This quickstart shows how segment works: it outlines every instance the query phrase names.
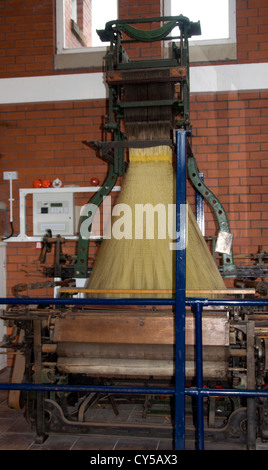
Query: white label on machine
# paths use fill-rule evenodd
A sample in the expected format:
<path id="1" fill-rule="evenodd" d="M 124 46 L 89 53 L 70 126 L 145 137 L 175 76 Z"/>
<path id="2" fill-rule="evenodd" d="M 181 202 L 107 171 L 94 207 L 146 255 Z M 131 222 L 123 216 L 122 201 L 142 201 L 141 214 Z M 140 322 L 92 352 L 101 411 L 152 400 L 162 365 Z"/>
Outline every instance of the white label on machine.
<path id="1" fill-rule="evenodd" d="M 233 236 L 231 233 L 227 232 L 220 231 L 218 235 L 218 236 L 215 249 L 216 252 L 223 253 L 230 255 L 231 255 L 232 244 Z"/>
<path id="2" fill-rule="evenodd" d="M 46 192 L 41 191 L 33 194 L 33 236 L 44 235 L 49 228 L 52 232 L 52 235 L 74 235 L 75 230 L 74 227 L 74 193 L 63 192 L 65 193 Z"/>
<path id="3" fill-rule="evenodd" d="M 55 231 L 60 232 L 62 232 L 66 230 L 66 224 L 55 224 L 49 223 L 51 224 L 41 224 L 41 229 L 42 231 L 46 231 L 46 230 L 50 229 L 55 232 Z"/>

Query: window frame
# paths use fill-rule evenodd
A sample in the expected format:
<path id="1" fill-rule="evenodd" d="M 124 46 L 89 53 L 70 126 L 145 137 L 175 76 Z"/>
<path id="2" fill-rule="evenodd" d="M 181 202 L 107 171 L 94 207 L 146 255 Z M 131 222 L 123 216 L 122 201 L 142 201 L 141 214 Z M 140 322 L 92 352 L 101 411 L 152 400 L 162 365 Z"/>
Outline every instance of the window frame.
<path id="1" fill-rule="evenodd" d="M 108 49 L 109 45 L 95 47 L 65 48 L 64 13 L 64 0 L 56 0 L 56 48 L 54 58 L 54 66 L 55 70 L 64 70 L 80 68 L 100 68 L 103 66 L 104 58 Z M 190 63 L 233 60 L 237 59 L 236 42 L 236 0 L 229 0 L 229 27 L 230 37 L 224 39 L 189 41 L 189 49 Z M 164 0 L 164 16 L 170 16 L 171 8 L 171 0 Z M 169 54 L 169 45 L 167 41 L 163 41 L 164 45 L 163 50 L 163 55 L 165 59 Z"/>
<path id="2" fill-rule="evenodd" d="M 65 48 L 65 36 L 64 19 L 65 15 L 64 6 L 64 0 L 56 0 L 56 49 L 54 57 L 54 66 L 55 70 L 63 70 L 79 68 L 98 68 L 102 67 L 104 58 L 108 49 L 108 45 L 104 46 L 92 47 L 70 48 Z"/>
<path id="3" fill-rule="evenodd" d="M 229 38 L 216 39 L 196 40 L 192 39 L 189 43 L 189 53 L 190 63 L 197 62 L 224 61 L 222 60 L 236 60 L 237 58 L 236 22 L 236 0 L 229 0 Z M 171 15 L 171 0 L 164 0 L 164 15 L 167 16 Z M 167 53 L 168 46 L 164 50 L 164 56 L 167 56 L 168 52 Z M 201 25 L 201 31 L 202 29 L 202 23 Z"/>

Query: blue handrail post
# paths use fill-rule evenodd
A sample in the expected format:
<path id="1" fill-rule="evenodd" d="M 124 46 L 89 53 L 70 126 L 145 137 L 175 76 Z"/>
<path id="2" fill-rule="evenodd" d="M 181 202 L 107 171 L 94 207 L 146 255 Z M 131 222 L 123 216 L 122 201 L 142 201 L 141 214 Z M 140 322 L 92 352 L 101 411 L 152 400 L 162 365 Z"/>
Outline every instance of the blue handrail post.
<path id="1" fill-rule="evenodd" d="M 201 303 L 197 303 L 194 307 L 195 315 L 195 329 L 196 351 L 196 377 L 197 399 L 197 433 L 196 437 L 197 441 L 197 450 L 204 450 L 204 425 L 203 402 L 203 397 L 200 393 L 203 387 L 203 364 L 202 341 L 202 315 L 203 307 Z"/>
<path id="2" fill-rule="evenodd" d="M 186 190 L 186 169 L 187 147 L 187 131 L 176 131 L 176 229 L 178 237 L 176 243 L 176 275 L 175 288 L 176 292 L 175 297 L 175 413 L 174 436 L 174 444 L 175 450 L 184 450 L 185 446 L 185 300 L 186 278 L 186 255 L 187 233 Z"/>

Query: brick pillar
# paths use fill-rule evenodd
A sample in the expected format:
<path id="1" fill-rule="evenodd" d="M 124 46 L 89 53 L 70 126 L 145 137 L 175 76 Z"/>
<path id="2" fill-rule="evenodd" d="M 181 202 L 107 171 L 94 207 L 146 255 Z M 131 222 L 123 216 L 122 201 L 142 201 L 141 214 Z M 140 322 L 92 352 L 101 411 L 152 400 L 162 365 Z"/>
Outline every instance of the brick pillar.
<path id="1" fill-rule="evenodd" d="M 119 19 L 160 17 L 163 16 L 163 4 L 162 0 L 120 0 L 119 3 Z M 126 45 L 125 48 L 130 57 L 134 59 L 156 59 L 161 58 L 162 53 L 161 42 L 157 42 L 153 43 L 143 44 Z M 151 28 L 154 29 L 160 26 L 157 22 L 150 25 L 148 24 L 142 24 L 138 26 L 141 29 L 147 30 Z"/>

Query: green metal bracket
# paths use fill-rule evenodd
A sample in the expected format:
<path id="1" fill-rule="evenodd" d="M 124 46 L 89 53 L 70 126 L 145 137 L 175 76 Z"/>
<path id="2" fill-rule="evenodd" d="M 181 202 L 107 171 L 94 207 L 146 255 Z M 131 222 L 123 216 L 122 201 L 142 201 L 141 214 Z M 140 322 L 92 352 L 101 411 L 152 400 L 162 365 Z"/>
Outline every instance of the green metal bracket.
<path id="1" fill-rule="evenodd" d="M 120 20 L 110 21 L 106 23 L 104 30 L 97 30 L 98 35 L 103 42 L 111 41 L 111 38 L 115 38 L 115 33 L 118 31 L 125 31 L 129 36 L 137 41 L 147 42 L 169 39 L 168 36 L 174 28 L 178 26 L 183 34 L 188 37 L 201 34 L 200 22 L 192 22 L 186 17 L 181 15 L 177 16 L 170 16 L 151 18 Z M 154 22 L 166 23 L 162 26 L 150 31 L 139 30 L 129 24 L 152 23 Z"/>
<path id="2" fill-rule="evenodd" d="M 165 24 L 161 27 L 150 31 L 144 31 L 134 27 L 128 24 L 117 24 L 118 28 L 125 32 L 131 37 L 138 41 L 145 42 L 150 42 L 160 40 L 162 40 L 175 28 L 176 24 L 176 19 L 175 21 L 171 21 Z"/>
<path id="3" fill-rule="evenodd" d="M 182 102 L 174 99 L 169 99 L 171 100 L 158 100 L 130 102 L 121 102 L 118 107 L 125 108 L 147 107 L 151 107 L 158 106 L 156 107 L 163 106 L 174 106 L 180 104 L 182 105 Z"/>
<path id="4" fill-rule="evenodd" d="M 83 223 L 89 224 L 86 227 L 86 234 L 81 233 L 81 229 L 80 230 L 78 244 L 78 254 L 77 259 L 75 264 L 74 275 L 77 278 L 88 278 L 88 255 L 90 234 L 92 227 L 92 221 L 94 214 L 103 201 L 106 196 L 110 193 L 114 186 L 117 180 L 117 175 L 114 171 L 114 167 L 111 163 L 109 166 L 109 172 L 104 184 L 96 193 L 89 202 L 90 206 L 88 212 L 81 217 L 81 221 L 80 228 Z"/>
<path id="5" fill-rule="evenodd" d="M 107 57 L 107 70 L 111 71 L 115 69 L 137 67 L 169 67 L 178 65 L 187 66 L 187 77 L 189 76 L 188 37 L 201 34 L 200 22 L 194 23 L 182 15 L 176 16 L 109 21 L 103 30 L 96 31 L 103 42 L 110 42 L 110 47 Z M 125 170 L 124 157 L 124 149 L 115 147 L 109 152 L 109 173 L 103 186 L 93 197 L 89 202 L 89 211 L 82 215 L 80 227 L 86 228 L 86 233 L 79 233 L 77 256 L 74 272 L 74 278 L 88 278 L 88 258 L 89 242 L 93 216 L 97 209 L 115 185 L 118 176 L 122 176 Z M 183 84 L 183 102 L 175 100 L 159 100 L 152 102 L 123 103 L 120 98 L 121 88 L 117 85 L 109 85 L 109 105 L 108 114 L 104 129 L 112 134 L 112 141 L 117 142 L 125 141 L 125 136 L 121 129 L 121 122 L 124 117 L 124 108 L 139 106 L 171 106 L 183 114 L 183 125 L 188 127 L 189 119 L 189 85 L 188 77 Z M 172 43 L 172 58 L 167 60 L 131 62 L 122 46 L 122 42 L 149 42 L 172 39 L 169 35 L 175 27 L 179 27 L 181 44 L 179 49 Z M 161 23 L 161 27 L 147 31 L 134 27 L 141 23 Z M 130 39 L 122 41 L 122 32 L 126 32 Z"/>
<path id="6" fill-rule="evenodd" d="M 230 228 L 228 218 L 226 213 L 220 201 L 215 195 L 205 184 L 202 180 L 199 175 L 199 171 L 197 165 L 196 160 L 189 146 L 188 147 L 187 165 L 188 171 L 188 175 L 192 183 L 195 188 L 204 198 L 208 203 L 212 209 L 215 215 L 218 224 L 219 232 L 230 233 Z M 222 253 L 223 272 L 229 272 L 234 271 L 236 267 L 233 260 L 232 248 L 230 254 Z"/>

